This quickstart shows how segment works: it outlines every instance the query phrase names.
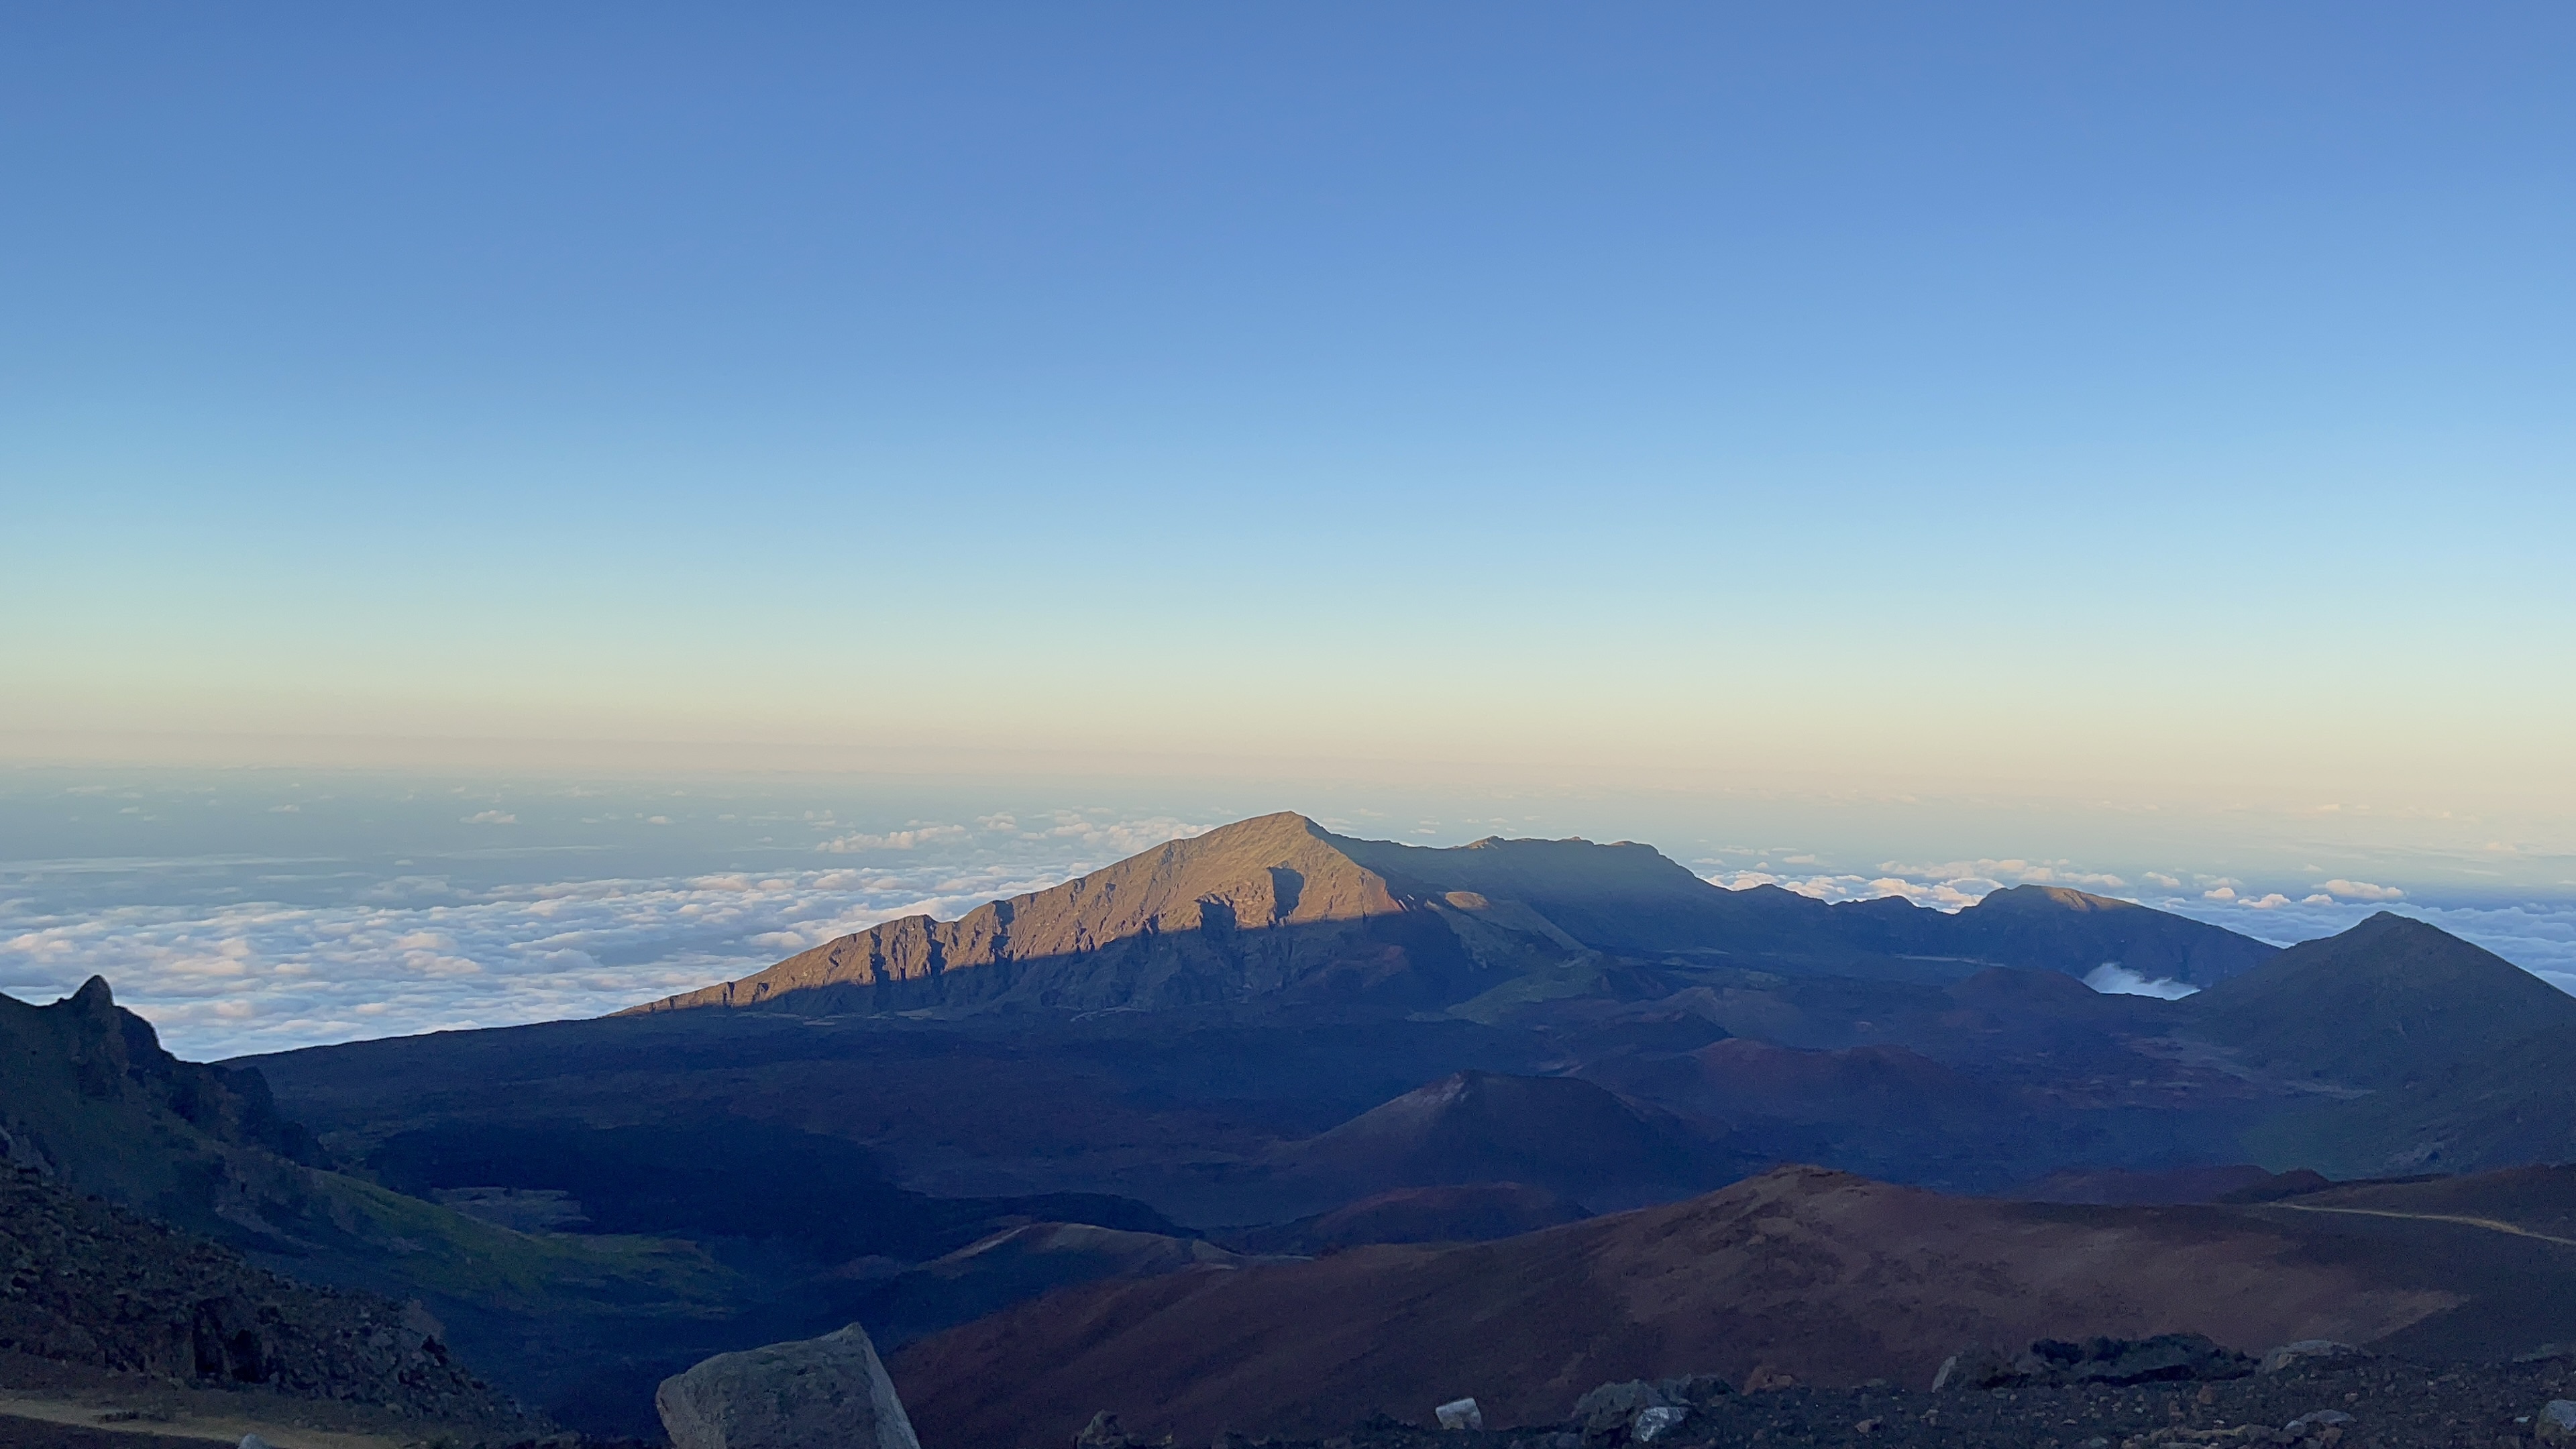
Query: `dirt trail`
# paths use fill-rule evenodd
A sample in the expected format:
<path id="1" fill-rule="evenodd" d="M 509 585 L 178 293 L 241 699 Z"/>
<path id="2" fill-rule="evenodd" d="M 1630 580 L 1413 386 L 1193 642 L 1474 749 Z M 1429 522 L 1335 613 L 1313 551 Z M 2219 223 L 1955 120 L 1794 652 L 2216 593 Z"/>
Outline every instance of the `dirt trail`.
<path id="1" fill-rule="evenodd" d="M 298 1427 L 263 1418 L 233 1414 L 197 1414 L 183 1409 L 167 1412 L 167 1417 L 140 1416 L 120 1419 L 111 1415 L 134 1412 L 66 1398 L 0 1392 L 0 1416 L 101 1432 L 237 1444 L 245 1434 L 255 1433 L 279 1449 L 400 1449 L 411 1440 L 385 1435 Z"/>
<path id="2" fill-rule="evenodd" d="M 2538 1232 L 2506 1221 L 2462 1215 L 2402 1212 L 2393 1210 L 2299 1204 L 2281 1202 L 2264 1205 L 2293 1211 L 2355 1215 L 2406 1220 L 2442 1222 L 2465 1225 L 2576 1248 L 2576 1239 Z"/>

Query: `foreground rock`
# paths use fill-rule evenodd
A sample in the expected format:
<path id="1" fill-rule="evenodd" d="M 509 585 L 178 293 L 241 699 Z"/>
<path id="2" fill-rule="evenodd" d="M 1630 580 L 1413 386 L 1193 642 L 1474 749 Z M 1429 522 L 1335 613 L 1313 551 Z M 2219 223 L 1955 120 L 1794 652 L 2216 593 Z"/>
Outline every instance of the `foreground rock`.
<path id="1" fill-rule="evenodd" d="M 2380 1355 L 2305 1357 L 2271 1373 L 2122 1385 L 2096 1380 L 1934 1393 L 1882 1383 L 1836 1388 L 1800 1386 L 1732 1394 L 1708 1378 L 1602 1384 L 1547 1422 L 1464 1431 L 1376 1416 L 1329 1437 L 1257 1439 L 1257 1425 L 1218 1437 L 1215 1449 L 1491 1449 L 1772 1449 L 1776 1446 L 1825 1446 L 1830 1449 L 2418 1449 L 2530 1449 L 2537 1443 L 2576 1445 L 2576 1360 L 2433 1365 Z M 1132 1431 L 1104 1413 L 1081 1449 L 1139 1449 L 1173 1442 L 1162 1425 L 1142 1416 Z"/>
<path id="2" fill-rule="evenodd" d="M 1640 1380 L 1602 1385 L 1579 1398 L 1574 1406 L 1568 1426 L 1588 1445 L 1647 1444 L 1684 1437 L 1695 1415 L 1704 1423 L 1710 1410 L 1732 1393 L 1722 1379 L 1707 1374 L 1648 1382 Z"/>
<path id="3" fill-rule="evenodd" d="M 654 1402 L 674 1449 L 919 1449 L 918 1441 L 865 1329 L 854 1323 L 831 1335 L 715 1356 L 661 1383 Z"/>
<path id="4" fill-rule="evenodd" d="M 2095 1337 L 2080 1342 L 2040 1339 L 2009 1361 L 1997 1352 L 1972 1343 L 1946 1361 L 1933 1379 L 1933 1391 L 1991 1389 L 2018 1386 L 2097 1383 L 2120 1386 L 2159 1382 L 2225 1380 L 2257 1372 L 2258 1361 L 2196 1334 L 2167 1334 L 2141 1340 Z M 2274 1372 L 2305 1357 L 2331 1358 L 2335 1349 L 2354 1352 L 2347 1346 L 2311 1339 L 2276 1350 L 2266 1361 Z"/>
<path id="5" fill-rule="evenodd" d="M 1437 1405 L 1434 1416 L 1442 1429 L 1449 1430 L 1482 1430 L 1485 1426 L 1480 1406 L 1474 1398 L 1468 1397 Z"/>

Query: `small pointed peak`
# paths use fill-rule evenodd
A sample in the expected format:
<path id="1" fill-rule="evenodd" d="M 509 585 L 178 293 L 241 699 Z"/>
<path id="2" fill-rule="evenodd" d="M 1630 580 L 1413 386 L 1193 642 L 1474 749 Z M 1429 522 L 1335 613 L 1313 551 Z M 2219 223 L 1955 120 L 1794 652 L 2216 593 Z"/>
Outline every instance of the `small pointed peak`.
<path id="1" fill-rule="evenodd" d="M 1181 838 L 1205 840 L 1214 837 L 1295 832 L 1314 834 L 1322 833 L 1311 819 L 1293 811 L 1280 811 L 1238 820 L 1205 832 L 1198 836 Z"/>
<path id="2" fill-rule="evenodd" d="M 76 1010 L 87 1013 L 102 1013 L 114 1008 L 114 1003 L 109 984 L 103 976 L 93 975 L 67 1000 Z"/>
<path id="3" fill-rule="evenodd" d="M 2092 912 L 2143 909 L 2133 902 L 2097 895 L 2071 887 L 2036 883 L 2025 883 L 1992 891 L 1969 909 L 1986 908 L 2024 910 L 2055 909 L 2080 912 Z"/>

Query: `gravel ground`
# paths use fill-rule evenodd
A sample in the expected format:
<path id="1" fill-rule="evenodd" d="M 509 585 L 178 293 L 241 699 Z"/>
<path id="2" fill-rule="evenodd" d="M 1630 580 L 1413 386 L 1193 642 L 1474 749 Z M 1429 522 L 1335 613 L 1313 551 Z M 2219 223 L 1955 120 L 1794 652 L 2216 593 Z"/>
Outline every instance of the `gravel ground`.
<path id="1" fill-rule="evenodd" d="M 1728 1397 L 1692 1416 L 1658 1442 L 1676 1449 L 1779 1445 L 1986 1449 L 1987 1445 L 2034 1449 L 2153 1449 L 2157 1446 L 2306 1444 L 2344 1449 L 2493 1449 L 2534 1443 L 2531 1419 L 2549 1399 L 2576 1398 L 2576 1361 L 2510 1365 L 2433 1365 L 2371 1358 L 2318 1363 L 2240 1379 L 2127 1387 L 2053 1387 L 1937 1393 L 1888 1387 L 1849 1389 L 1784 1388 Z M 1551 1428 L 1449 1432 L 1379 1419 L 1316 1449 L 1606 1449 Z M 2350 1415 L 2347 1422 L 2303 1436 L 2280 1432 L 2290 1421 L 2326 1409 Z"/>
<path id="2" fill-rule="evenodd" d="M 88 1429 L 0 1415 L 0 1449 L 213 1449 L 212 1441 L 168 1435 Z"/>

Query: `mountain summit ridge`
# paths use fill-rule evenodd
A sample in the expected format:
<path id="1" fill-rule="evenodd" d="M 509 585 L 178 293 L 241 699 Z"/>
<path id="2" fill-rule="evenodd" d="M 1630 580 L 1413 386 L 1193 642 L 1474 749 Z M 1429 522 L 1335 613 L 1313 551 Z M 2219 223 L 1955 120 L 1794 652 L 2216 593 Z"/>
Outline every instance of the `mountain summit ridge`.
<path id="1" fill-rule="evenodd" d="M 2080 974 L 2108 961 L 2202 984 L 2242 972 L 2273 953 L 2267 944 L 2131 903 L 2053 887 L 2016 887 L 1955 915 L 1901 904 L 1860 911 L 1767 885 L 1734 891 L 1709 882 L 1647 844 L 1491 837 L 1444 849 L 1340 836 L 1297 812 L 1274 812 L 1166 843 L 1059 885 L 980 905 L 954 922 L 910 915 L 831 940 L 746 977 L 630 1007 L 623 1015 L 698 1009 L 782 1009 L 808 1015 L 933 1010 L 1161 1008 L 1258 999 L 1334 1001 L 1411 1009 L 1447 1008 L 1507 982 L 1610 958 L 1702 968 L 1723 965 L 1924 979 L 1958 976 L 1988 965 L 2037 966 Z"/>

